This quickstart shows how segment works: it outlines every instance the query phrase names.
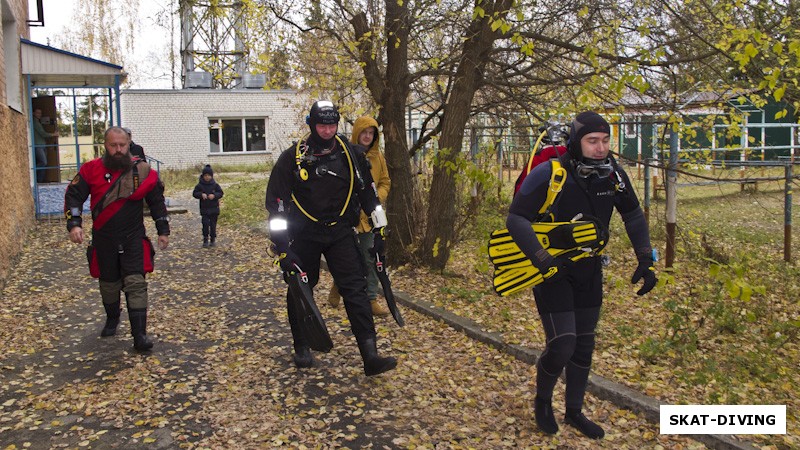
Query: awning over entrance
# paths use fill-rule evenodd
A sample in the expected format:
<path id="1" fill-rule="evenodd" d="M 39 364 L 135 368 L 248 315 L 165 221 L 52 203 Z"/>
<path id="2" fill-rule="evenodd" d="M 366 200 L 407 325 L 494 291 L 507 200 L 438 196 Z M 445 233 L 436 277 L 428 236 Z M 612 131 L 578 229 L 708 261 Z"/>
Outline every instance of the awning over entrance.
<path id="1" fill-rule="evenodd" d="M 127 75 L 121 66 L 98 60 L 27 40 L 21 38 L 22 74 L 29 75 L 31 86 L 36 88 L 57 87 L 100 87 L 119 88 L 119 84 L 125 79 Z"/>

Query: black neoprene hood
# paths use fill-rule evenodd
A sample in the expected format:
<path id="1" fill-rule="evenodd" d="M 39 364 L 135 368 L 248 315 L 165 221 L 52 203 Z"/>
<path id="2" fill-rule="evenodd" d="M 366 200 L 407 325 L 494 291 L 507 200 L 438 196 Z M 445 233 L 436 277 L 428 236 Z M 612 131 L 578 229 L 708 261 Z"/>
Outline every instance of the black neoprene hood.
<path id="1" fill-rule="evenodd" d="M 581 113 L 576 116 L 571 125 L 568 149 L 569 153 L 576 161 L 580 161 L 583 155 L 581 148 L 581 139 L 586 135 L 593 132 L 601 132 L 610 134 L 610 125 L 604 118 L 595 112 L 591 111 L 587 111 Z"/>

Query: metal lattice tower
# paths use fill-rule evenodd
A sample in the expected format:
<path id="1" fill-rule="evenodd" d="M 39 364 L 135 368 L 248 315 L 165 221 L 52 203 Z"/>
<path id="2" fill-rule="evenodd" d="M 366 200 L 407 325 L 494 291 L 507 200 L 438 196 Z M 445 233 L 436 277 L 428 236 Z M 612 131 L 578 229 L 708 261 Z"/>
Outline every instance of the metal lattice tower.
<path id="1" fill-rule="evenodd" d="M 247 54 L 244 43 L 246 39 L 246 25 L 242 14 L 243 6 L 240 1 L 208 0 L 180 0 L 181 34 L 182 80 L 183 87 L 211 87 L 224 89 L 238 87 L 245 72 Z M 195 71 L 210 73 L 210 86 L 207 75 Z"/>

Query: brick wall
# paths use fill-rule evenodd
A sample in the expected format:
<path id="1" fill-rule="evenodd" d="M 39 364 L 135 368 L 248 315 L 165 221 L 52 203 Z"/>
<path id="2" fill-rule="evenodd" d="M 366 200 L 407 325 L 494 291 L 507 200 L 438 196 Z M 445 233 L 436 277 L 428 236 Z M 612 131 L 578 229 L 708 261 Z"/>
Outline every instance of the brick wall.
<path id="1" fill-rule="evenodd" d="M 19 54 L 5 55 L 4 47 L 0 44 L 0 80 L 2 80 L 0 103 L 0 175 L 0 190 L 5 218 L 0 221 L 0 286 L 3 285 L 12 266 L 26 241 L 27 233 L 32 227 L 35 215 L 30 176 L 31 153 L 28 143 L 27 119 L 26 115 L 12 109 L 6 104 L 6 87 L 5 80 L 7 76 L 21 77 L 20 58 Z M 26 24 L 27 16 L 27 0 L 0 0 L 5 2 L 13 13 L 17 24 L 18 34 L 11 39 L 18 39 L 18 35 L 29 36 Z M 16 71 L 8 75 L 5 70 L 7 61 L 16 61 L 10 66 Z M 0 27 L 0 43 L 4 37 Z M 3 21 L 8 21 L 9 17 L 3 17 Z"/>
<path id="2" fill-rule="evenodd" d="M 304 119 L 310 103 L 293 91 L 184 89 L 186 90 L 124 90 L 121 94 L 122 125 L 131 129 L 133 140 L 144 148 L 146 154 L 164 163 L 167 168 L 189 168 L 209 163 L 215 166 L 221 165 L 261 163 L 271 162 L 296 139 L 308 130 Z M 209 118 L 236 118 L 255 117 L 267 117 L 265 151 L 233 153 L 210 153 L 209 132 Z"/>

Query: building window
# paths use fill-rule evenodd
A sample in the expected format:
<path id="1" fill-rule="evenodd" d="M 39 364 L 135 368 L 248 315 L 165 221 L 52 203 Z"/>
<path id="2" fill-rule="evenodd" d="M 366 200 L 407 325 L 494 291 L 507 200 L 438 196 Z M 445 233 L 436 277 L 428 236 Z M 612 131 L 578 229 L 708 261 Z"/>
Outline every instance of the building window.
<path id="1" fill-rule="evenodd" d="M 224 153 L 241 152 L 262 151 L 266 151 L 266 118 L 209 118 L 209 131 L 210 153 Z"/>
<path id="2" fill-rule="evenodd" d="M 624 127 L 624 133 L 626 138 L 635 138 L 637 135 L 637 122 L 625 122 Z"/>

